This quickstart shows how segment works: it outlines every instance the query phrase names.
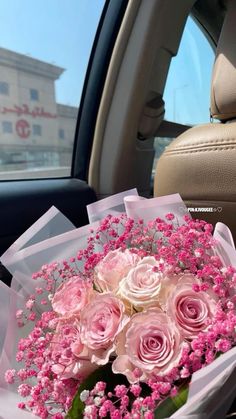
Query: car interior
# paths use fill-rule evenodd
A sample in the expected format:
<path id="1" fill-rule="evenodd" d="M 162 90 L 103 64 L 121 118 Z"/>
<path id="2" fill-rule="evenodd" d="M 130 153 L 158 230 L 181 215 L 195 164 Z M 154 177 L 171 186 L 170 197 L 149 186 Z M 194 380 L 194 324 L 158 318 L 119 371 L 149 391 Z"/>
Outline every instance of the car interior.
<path id="1" fill-rule="evenodd" d="M 163 154 L 158 163 L 155 178 L 155 195 L 169 194 L 178 190 L 189 207 L 208 207 L 221 208 L 220 212 L 206 213 L 206 217 L 212 224 L 222 219 L 234 232 L 236 227 L 235 220 L 235 188 L 236 184 L 235 169 L 235 137 L 234 133 L 236 128 L 235 119 L 235 91 L 234 87 L 235 69 L 235 54 L 234 27 L 236 15 L 236 2 L 229 2 L 227 11 L 219 39 L 217 45 L 215 62 L 212 75 L 210 113 L 216 122 L 194 127 L 188 130 L 173 141 Z"/>
<path id="2" fill-rule="evenodd" d="M 189 208 L 212 208 L 211 212 L 193 212 L 191 216 L 205 219 L 214 224 L 218 221 L 226 223 L 236 239 L 236 172 L 235 168 L 236 146 L 236 0 L 106 0 L 104 5 L 91 52 L 83 87 L 77 119 L 70 176 L 44 178 L 25 178 L 0 180 L 0 255 L 29 227 L 54 204 L 77 228 L 88 223 L 86 205 L 111 195 L 136 187 L 140 195 L 148 197 L 179 193 Z M 209 123 L 192 126 L 165 119 L 165 109 L 164 92 L 172 60 L 177 56 L 186 22 L 190 15 L 211 46 L 215 56 L 211 79 L 211 90 L 205 94 L 210 97 Z M 171 141 L 153 167 L 155 155 L 155 140 L 158 136 L 161 141 L 168 137 Z M 4 266 L 0 264 L 0 279 L 9 285 L 12 278 Z"/>

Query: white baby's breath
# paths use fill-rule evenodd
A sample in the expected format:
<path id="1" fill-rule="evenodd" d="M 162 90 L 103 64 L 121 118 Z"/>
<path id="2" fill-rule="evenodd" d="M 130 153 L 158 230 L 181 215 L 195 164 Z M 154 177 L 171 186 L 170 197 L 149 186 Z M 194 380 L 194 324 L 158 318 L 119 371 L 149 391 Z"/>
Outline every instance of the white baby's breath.
<path id="1" fill-rule="evenodd" d="M 88 399 L 89 395 L 89 390 L 83 390 L 80 395 L 80 399 L 83 403 L 84 402 Z"/>

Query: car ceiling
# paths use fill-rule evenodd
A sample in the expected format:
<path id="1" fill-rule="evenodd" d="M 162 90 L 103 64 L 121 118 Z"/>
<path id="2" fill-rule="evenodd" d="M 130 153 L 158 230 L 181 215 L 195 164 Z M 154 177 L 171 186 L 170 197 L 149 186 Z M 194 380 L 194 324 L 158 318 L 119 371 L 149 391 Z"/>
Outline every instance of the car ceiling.
<path id="1" fill-rule="evenodd" d="M 219 38 L 223 22 L 225 16 L 225 12 L 227 8 L 227 0 L 197 0 L 192 9 L 192 15 L 195 19 L 201 25 L 209 39 L 213 47 L 216 46 Z"/>

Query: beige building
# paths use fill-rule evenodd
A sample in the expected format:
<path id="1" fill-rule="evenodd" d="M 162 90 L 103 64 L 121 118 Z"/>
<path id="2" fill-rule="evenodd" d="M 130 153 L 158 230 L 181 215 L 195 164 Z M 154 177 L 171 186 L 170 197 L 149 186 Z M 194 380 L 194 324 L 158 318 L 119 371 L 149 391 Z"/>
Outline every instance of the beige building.
<path id="1" fill-rule="evenodd" d="M 0 48 L 0 171 L 31 170 L 37 168 L 54 168 L 70 166 L 72 153 L 77 112 L 77 108 L 56 103 L 55 96 L 55 82 L 65 70 L 59 67 L 15 52 Z"/>

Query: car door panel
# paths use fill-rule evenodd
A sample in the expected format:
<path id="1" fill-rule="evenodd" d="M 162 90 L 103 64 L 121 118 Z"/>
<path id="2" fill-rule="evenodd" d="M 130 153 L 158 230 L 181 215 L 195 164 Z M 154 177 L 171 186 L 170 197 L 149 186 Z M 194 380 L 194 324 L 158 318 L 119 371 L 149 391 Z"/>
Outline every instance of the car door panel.
<path id="1" fill-rule="evenodd" d="M 86 210 L 86 206 L 96 200 L 95 192 L 83 181 L 67 178 L 69 179 L 50 179 L 8 182 L 1 182 L 0 206 L 1 210 L 0 231 L 0 255 L 29 227 L 52 206 L 56 207 L 77 227 L 87 224 L 88 220 Z M 9 283 L 9 277 L 0 268 L 0 276 L 3 281 Z"/>

